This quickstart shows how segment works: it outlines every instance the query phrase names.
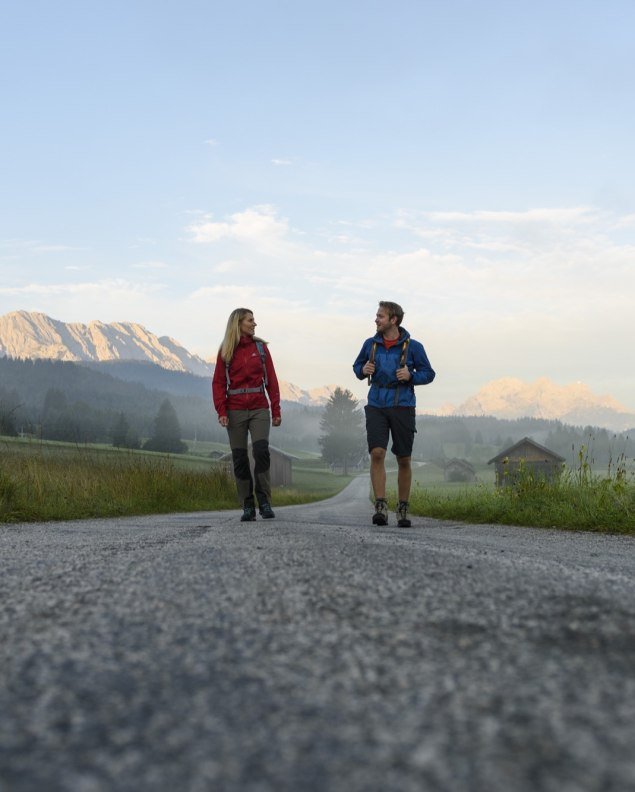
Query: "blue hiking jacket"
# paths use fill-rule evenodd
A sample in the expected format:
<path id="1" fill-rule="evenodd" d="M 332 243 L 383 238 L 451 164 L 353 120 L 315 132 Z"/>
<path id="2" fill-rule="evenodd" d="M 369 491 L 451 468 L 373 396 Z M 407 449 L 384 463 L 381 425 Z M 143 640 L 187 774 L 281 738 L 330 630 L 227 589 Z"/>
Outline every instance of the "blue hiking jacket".
<path id="1" fill-rule="evenodd" d="M 370 360 L 372 346 L 376 341 L 375 360 L 375 373 L 372 378 L 368 398 L 368 405 L 374 407 L 416 407 L 416 400 L 414 386 L 429 384 L 434 380 L 435 375 L 422 344 L 411 338 L 407 330 L 401 326 L 399 342 L 387 350 L 384 344 L 382 335 L 378 333 L 374 337 L 366 339 L 358 356 L 353 364 L 353 369 L 358 379 L 365 379 L 362 368 Z M 405 339 L 410 339 L 405 363 L 411 373 L 411 381 L 397 384 L 396 371 L 399 365 Z"/>

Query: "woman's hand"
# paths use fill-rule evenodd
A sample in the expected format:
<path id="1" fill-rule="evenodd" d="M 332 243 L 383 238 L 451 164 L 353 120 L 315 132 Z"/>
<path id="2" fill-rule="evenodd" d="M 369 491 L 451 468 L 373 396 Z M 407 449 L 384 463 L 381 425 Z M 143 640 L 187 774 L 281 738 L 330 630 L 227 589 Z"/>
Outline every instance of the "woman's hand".
<path id="1" fill-rule="evenodd" d="M 272 418 L 272 426 L 275 427 L 279 427 L 281 424 L 281 420 L 282 420 L 280 416 Z"/>
<path id="2" fill-rule="evenodd" d="M 228 416 L 219 416 L 218 420 L 220 425 L 226 428 L 228 426 L 229 422 Z"/>

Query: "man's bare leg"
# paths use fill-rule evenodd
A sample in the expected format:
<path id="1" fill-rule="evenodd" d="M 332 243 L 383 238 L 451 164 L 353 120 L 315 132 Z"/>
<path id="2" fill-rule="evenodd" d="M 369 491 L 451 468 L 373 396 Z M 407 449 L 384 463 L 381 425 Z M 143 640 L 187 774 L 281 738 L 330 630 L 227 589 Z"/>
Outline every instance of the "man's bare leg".
<path id="1" fill-rule="evenodd" d="M 375 499 L 381 498 L 385 500 L 386 494 L 386 478 L 385 461 L 386 449 L 378 448 L 371 449 L 370 458 L 370 475 L 371 483 Z"/>
<path id="2" fill-rule="evenodd" d="M 375 498 L 375 511 L 372 521 L 374 525 L 382 526 L 388 524 L 388 512 L 385 498 L 386 494 L 386 481 L 385 460 L 386 450 L 382 448 L 373 448 L 371 452 L 370 474 L 373 491 Z"/>
<path id="3" fill-rule="evenodd" d="M 408 502 L 410 493 L 412 477 L 411 461 L 411 457 L 397 457 L 398 467 L 398 493 L 399 503 L 397 509 L 398 527 L 411 527 L 411 521 L 408 515 Z"/>
<path id="4" fill-rule="evenodd" d="M 399 501 L 403 501 L 408 502 L 411 488 L 412 476 L 411 457 L 397 457 L 398 467 L 398 495 Z"/>

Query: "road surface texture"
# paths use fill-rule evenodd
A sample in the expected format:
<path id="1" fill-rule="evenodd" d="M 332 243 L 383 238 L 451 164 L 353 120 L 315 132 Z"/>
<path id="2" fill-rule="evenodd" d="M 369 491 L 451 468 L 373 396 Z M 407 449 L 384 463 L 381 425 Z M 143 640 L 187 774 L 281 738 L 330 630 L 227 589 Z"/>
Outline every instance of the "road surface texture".
<path id="1" fill-rule="evenodd" d="M 479 526 L 416 518 L 411 529 L 371 527 L 367 478 L 360 478 L 332 501 L 278 509 L 277 520 L 240 524 L 237 511 L 27 525 L 1 526 L 0 705 L 0 789 L 4 792 L 174 791 L 419 792 L 430 790 L 504 792 L 635 790 L 635 629 L 634 538 L 485 525 Z"/>

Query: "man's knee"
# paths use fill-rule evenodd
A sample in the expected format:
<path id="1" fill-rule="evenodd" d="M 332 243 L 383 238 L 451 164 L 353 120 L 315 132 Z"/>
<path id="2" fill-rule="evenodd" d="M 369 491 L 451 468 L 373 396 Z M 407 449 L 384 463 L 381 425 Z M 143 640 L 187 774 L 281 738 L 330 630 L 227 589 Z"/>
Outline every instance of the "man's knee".
<path id="1" fill-rule="evenodd" d="M 381 462 L 385 459 L 386 453 L 386 449 L 379 447 L 371 449 L 370 453 L 371 461 L 376 462 Z"/>
<path id="2" fill-rule="evenodd" d="M 404 469 L 409 469 L 411 466 L 411 457 L 409 456 L 405 457 L 401 457 L 397 456 L 397 461 L 399 468 Z"/>

